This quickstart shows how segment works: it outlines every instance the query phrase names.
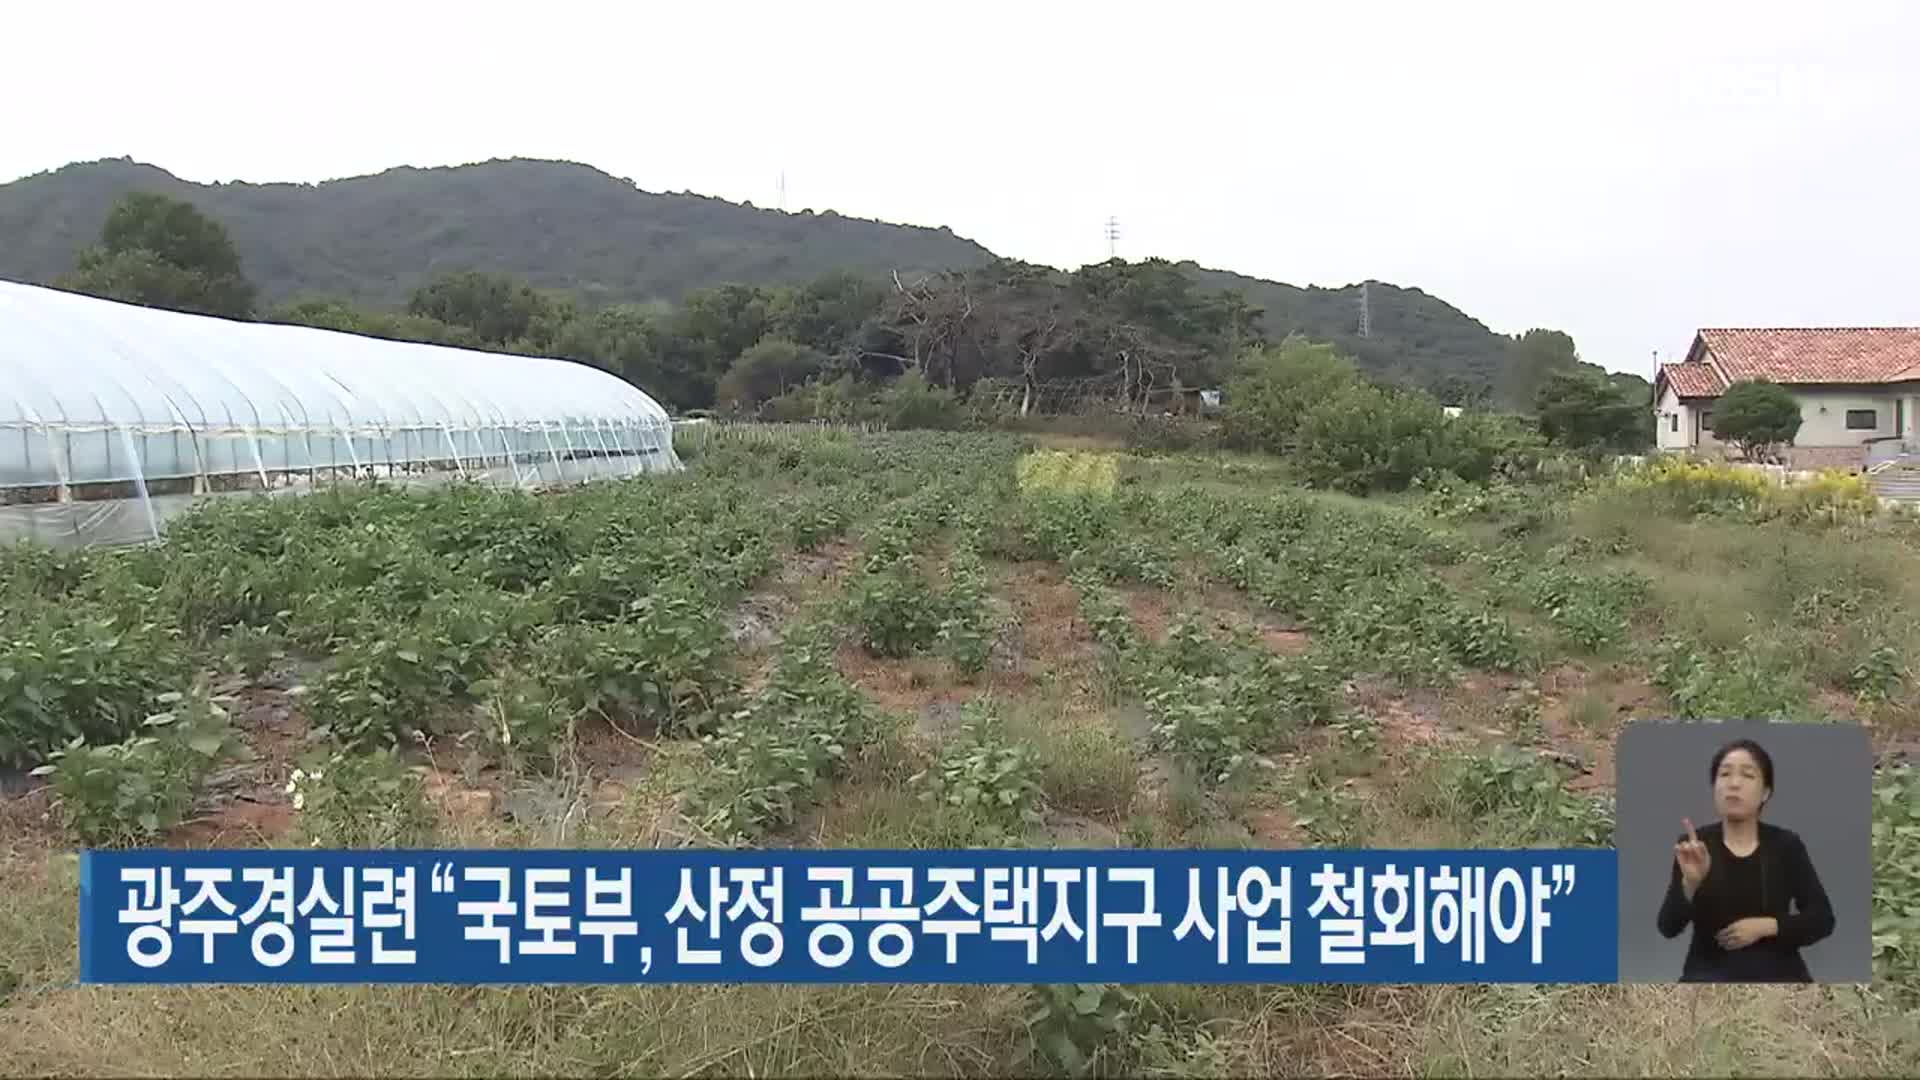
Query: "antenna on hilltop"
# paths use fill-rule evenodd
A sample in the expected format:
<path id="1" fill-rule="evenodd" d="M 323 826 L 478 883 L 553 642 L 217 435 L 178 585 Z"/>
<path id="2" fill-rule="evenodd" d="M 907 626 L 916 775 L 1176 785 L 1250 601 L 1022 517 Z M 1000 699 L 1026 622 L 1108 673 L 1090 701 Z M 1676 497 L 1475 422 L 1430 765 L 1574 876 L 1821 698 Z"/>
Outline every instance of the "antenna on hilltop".
<path id="1" fill-rule="evenodd" d="M 1359 320 L 1358 333 L 1359 337 L 1364 339 L 1370 337 L 1370 297 L 1369 282 L 1363 281 L 1360 288 L 1359 303 Z"/>
<path id="2" fill-rule="evenodd" d="M 1110 215 L 1105 224 L 1105 236 L 1108 242 L 1109 254 L 1109 259 L 1116 258 L 1117 242 L 1120 236 L 1118 218 Z"/>
<path id="3" fill-rule="evenodd" d="M 786 208 L 786 193 L 787 195 L 786 174 L 783 168 L 779 173 L 778 182 L 778 207 L 783 213 Z"/>

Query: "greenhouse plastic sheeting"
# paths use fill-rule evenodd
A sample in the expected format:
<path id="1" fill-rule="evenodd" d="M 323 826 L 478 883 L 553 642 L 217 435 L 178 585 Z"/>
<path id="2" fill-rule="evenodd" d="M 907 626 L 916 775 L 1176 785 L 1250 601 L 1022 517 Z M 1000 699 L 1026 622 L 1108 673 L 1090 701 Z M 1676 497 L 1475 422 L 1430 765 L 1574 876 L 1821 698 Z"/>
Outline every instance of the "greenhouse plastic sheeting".
<path id="1" fill-rule="evenodd" d="M 573 362 L 386 340 L 314 328 L 236 321 L 147 308 L 12 282 L 0 282 L 0 505 L 0 539 L 41 534 L 89 543 L 158 536 L 162 520 L 180 505 L 167 497 L 233 490 L 295 490 L 348 476 L 409 481 L 457 475 L 530 487 L 680 468 L 667 412 L 643 391 L 604 371 Z M 133 502 L 132 507 L 72 506 L 74 502 Z"/>

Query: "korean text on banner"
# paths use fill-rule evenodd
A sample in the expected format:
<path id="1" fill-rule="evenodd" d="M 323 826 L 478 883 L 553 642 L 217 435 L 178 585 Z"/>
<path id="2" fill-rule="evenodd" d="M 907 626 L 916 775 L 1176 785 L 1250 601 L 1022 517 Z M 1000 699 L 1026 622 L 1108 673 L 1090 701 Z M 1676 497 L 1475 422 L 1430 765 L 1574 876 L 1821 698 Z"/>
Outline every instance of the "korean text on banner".
<path id="1" fill-rule="evenodd" d="M 1039 850 L 899 851 L 169 850 L 85 851 L 81 892 L 81 980 L 88 983 L 594 983 L 1477 982 L 1602 983 L 1616 981 L 1616 854 L 1610 850 L 1291 851 Z"/>

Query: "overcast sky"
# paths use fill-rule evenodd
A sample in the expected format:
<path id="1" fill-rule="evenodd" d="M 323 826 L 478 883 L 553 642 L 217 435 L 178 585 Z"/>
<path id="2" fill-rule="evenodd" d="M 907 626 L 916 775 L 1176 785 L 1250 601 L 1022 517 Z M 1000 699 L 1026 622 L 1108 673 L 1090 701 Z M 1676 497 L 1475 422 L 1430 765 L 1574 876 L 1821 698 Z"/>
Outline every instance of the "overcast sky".
<path id="1" fill-rule="evenodd" d="M 1105 218 L 1120 218 L 1122 256 L 1182 259 L 1302 285 L 1342 285 L 1368 278 L 1424 288 L 1505 333 L 1542 325 L 1570 331 L 1586 360 L 1649 374 L 1654 350 L 1671 360 L 1701 325 L 1920 325 L 1920 3 L 1316 3 L 793 3 L 244 3 L 74 3 L 9 5 L 0 89 L 0 180 L 100 157 L 132 156 L 196 181 L 319 179 L 517 155 L 581 160 L 656 192 L 689 190 L 772 207 L 784 169 L 788 206 L 951 228 L 1003 254 L 1067 268 L 1106 257 Z"/>

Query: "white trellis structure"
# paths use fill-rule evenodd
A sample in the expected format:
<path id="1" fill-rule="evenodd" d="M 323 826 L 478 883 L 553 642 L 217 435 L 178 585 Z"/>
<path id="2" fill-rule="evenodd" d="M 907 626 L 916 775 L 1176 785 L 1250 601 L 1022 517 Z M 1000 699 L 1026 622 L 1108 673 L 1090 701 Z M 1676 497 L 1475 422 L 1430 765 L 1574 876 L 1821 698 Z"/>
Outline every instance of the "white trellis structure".
<path id="1" fill-rule="evenodd" d="M 1036 380 L 1030 386 L 1017 378 L 983 378 L 975 382 L 970 392 L 971 399 L 996 415 L 1019 415 L 1023 401 L 1030 415 L 1051 416 L 1080 416 L 1125 413 L 1148 415 L 1163 413 L 1200 413 L 1219 404 L 1218 389 L 1183 386 L 1176 381 L 1155 382 L 1162 373 L 1150 371 L 1130 380 L 1125 372 L 1115 372 L 1098 376 Z"/>
<path id="2" fill-rule="evenodd" d="M 605 371 L 567 361 L 393 341 L 315 328 L 237 321 L 147 308 L 12 282 L 0 282 L 0 543 L 26 536 L 66 546 L 134 542 L 159 538 L 165 520 L 208 495 L 236 491 L 295 492 L 354 478 L 424 484 L 456 477 L 535 488 L 679 468 L 669 415 L 650 395 Z"/>

